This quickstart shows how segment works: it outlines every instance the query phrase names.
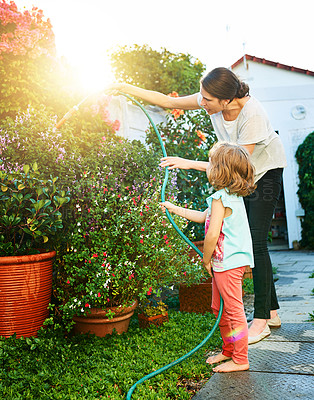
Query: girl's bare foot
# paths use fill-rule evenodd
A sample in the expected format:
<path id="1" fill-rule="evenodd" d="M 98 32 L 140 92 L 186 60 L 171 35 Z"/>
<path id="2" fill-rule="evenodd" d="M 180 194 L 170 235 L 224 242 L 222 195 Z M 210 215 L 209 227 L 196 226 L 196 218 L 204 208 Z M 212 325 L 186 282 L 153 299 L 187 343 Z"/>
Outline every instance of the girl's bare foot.
<path id="1" fill-rule="evenodd" d="M 207 358 L 206 363 L 211 364 L 213 364 L 228 360 L 232 359 L 231 358 L 226 356 L 221 353 L 214 355 Z"/>
<path id="2" fill-rule="evenodd" d="M 229 372 L 244 371 L 249 369 L 249 363 L 245 364 L 238 364 L 236 363 L 232 360 L 229 361 L 224 363 L 214 368 L 213 369 L 214 372 Z"/>

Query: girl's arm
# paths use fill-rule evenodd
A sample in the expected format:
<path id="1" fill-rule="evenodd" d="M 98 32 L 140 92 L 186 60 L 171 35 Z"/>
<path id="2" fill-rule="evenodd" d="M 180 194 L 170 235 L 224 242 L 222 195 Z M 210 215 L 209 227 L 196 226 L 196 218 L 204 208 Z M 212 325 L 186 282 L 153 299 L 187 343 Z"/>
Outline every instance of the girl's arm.
<path id="1" fill-rule="evenodd" d="M 197 161 L 176 157 L 168 156 L 170 157 L 165 157 L 161 159 L 160 167 L 169 167 L 169 170 L 177 168 L 182 169 L 192 169 L 200 171 L 206 171 L 207 168 L 209 163 L 204 161 Z"/>
<path id="2" fill-rule="evenodd" d="M 222 203 L 221 199 L 217 200 L 213 198 L 211 209 L 211 217 L 209 227 L 205 237 L 204 244 L 203 261 L 205 267 L 212 277 L 212 273 L 211 258 L 214 251 L 220 234 L 221 228 L 225 214 L 225 208 Z"/>
<path id="3" fill-rule="evenodd" d="M 176 206 L 170 202 L 166 201 L 167 202 L 161 203 L 160 202 L 162 210 L 165 214 L 167 208 L 169 212 L 185 218 L 191 221 L 199 223 L 203 223 L 205 222 L 207 210 L 204 211 L 204 212 L 188 209 L 182 207 Z"/>
<path id="4" fill-rule="evenodd" d="M 192 95 L 180 97 L 171 97 L 156 91 L 147 90 L 129 84 L 123 83 L 117 83 L 109 86 L 105 89 L 105 93 L 115 95 L 119 91 L 138 97 L 152 104 L 159 106 L 163 108 L 191 110 L 197 109 L 201 108 L 198 103 L 198 92 Z"/>

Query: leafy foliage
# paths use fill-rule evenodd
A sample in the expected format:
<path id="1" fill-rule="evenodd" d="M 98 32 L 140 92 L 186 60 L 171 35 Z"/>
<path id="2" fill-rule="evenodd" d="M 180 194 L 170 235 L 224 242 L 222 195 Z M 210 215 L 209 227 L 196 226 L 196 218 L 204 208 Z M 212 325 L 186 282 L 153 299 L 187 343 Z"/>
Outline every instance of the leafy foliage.
<path id="1" fill-rule="evenodd" d="M 115 76 L 118 81 L 132 84 L 146 89 L 158 91 L 167 94 L 173 91 L 179 92 L 182 95 L 187 95 L 199 91 L 199 82 L 206 67 L 198 59 L 194 59 L 191 55 L 180 53 L 172 53 L 163 48 L 160 51 L 154 50 L 147 45 L 140 46 L 136 45 L 132 46 L 123 46 L 111 54 L 111 63 Z"/>
<path id="2" fill-rule="evenodd" d="M 302 222 L 302 238 L 301 242 L 302 246 L 313 249 L 314 247 L 314 132 L 311 132 L 306 138 L 302 144 L 298 148 L 296 154 L 296 158 L 299 165 L 299 187 L 298 194 L 300 202 L 305 212 L 304 218 Z"/>
<path id="3" fill-rule="evenodd" d="M 205 111 L 201 110 L 199 111 L 186 111 L 183 113 L 176 113 L 167 115 L 167 123 L 162 123 L 158 125 L 168 156 L 178 156 L 184 158 L 201 161 L 208 161 L 208 156 L 209 150 L 217 139 L 212 130 L 211 123 Z M 209 195 L 210 186 L 205 173 L 193 170 L 179 170 L 177 180 L 178 190 L 177 197 L 180 204 L 185 205 L 198 210 L 203 210 L 207 208 L 206 199 Z M 189 222 L 184 232 L 191 240 L 204 240 L 204 227 L 200 224 Z M 151 127 L 147 135 L 147 142 L 160 157 L 162 156 L 159 143 L 155 133 Z"/>
<path id="4" fill-rule="evenodd" d="M 56 55 L 54 34 L 49 19 L 45 19 L 42 11 L 35 7 L 30 11 L 19 11 L 14 1 L 1 0 L 0 7 L 0 117 L 14 116 L 21 110 L 25 111 L 29 105 L 37 106 L 43 104 L 60 115 L 65 113 L 69 107 L 76 103 L 78 98 L 83 94 L 75 89 L 76 75 L 64 59 L 58 59 Z"/>
<path id="5" fill-rule="evenodd" d="M 60 192 L 55 185 L 57 178 L 52 178 L 48 180 L 44 180 L 40 179 L 36 162 L 30 169 L 29 165 L 24 165 L 23 171 L 18 170 L 14 172 L 8 173 L 0 170 L 0 256 L 9 256 L 30 254 L 38 249 L 44 249 L 47 244 L 52 248 L 52 240 L 59 230 L 63 228 L 62 221 L 61 207 L 70 201 L 65 191 Z"/>
<path id="6" fill-rule="evenodd" d="M 0 341 L 0 360 L 2 367 L 0 371 L 0 397 L 8 400 L 67 399 L 72 400 L 109 398 L 113 400 L 123 400 L 132 385 L 147 374 L 182 356 L 191 350 L 205 338 L 214 324 L 214 316 L 210 314 L 202 315 L 169 311 L 169 322 L 165 322 L 160 328 L 153 327 L 143 330 L 138 327 L 137 316 L 133 317 L 127 334 L 115 335 L 104 338 L 98 338 L 94 336 L 82 335 L 67 338 L 49 330 L 41 332 L 38 338 L 17 339 L 13 337 Z M 203 379 L 209 379 L 212 373 L 210 365 L 204 363 L 205 353 L 222 345 L 219 333 L 217 330 L 210 341 L 194 355 L 166 372 L 137 386 L 131 399 L 172 399 L 189 400 L 194 392 L 189 393 L 181 382 L 188 380 L 196 382 Z"/>

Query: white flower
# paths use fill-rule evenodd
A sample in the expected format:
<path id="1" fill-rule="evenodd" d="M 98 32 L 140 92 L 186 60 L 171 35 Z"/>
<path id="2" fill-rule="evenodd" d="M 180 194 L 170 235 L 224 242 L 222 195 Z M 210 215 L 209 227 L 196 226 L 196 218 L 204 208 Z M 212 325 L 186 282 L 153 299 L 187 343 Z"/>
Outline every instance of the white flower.
<path id="1" fill-rule="evenodd" d="M 81 312 L 84 313 L 85 309 L 84 311 L 84 308 L 81 308 Z"/>

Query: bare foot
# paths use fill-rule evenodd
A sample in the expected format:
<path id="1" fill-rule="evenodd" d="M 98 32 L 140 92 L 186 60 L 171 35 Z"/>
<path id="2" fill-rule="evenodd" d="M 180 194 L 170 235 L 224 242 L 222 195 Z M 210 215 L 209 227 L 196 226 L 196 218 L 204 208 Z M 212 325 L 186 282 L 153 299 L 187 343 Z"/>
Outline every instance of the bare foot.
<path id="1" fill-rule="evenodd" d="M 267 320 L 265 319 L 260 319 L 254 318 L 250 326 L 249 325 L 248 335 L 249 337 L 253 337 L 257 336 L 261 333 L 262 333 L 266 326 L 267 322 Z"/>
<path id="2" fill-rule="evenodd" d="M 229 361 L 224 363 L 214 368 L 213 369 L 214 372 L 229 372 L 244 371 L 249 369 L 249 363 L 245 364 L 237 364 L 232 360 Z"/>
<path id="3" fill-rule="evenodd" d="M 206 363 L 211 364 L 213 364 L 228 360 L 232 359 L 231 358 L 226 356 L 221 353 L 220 353 L 213 356 L 208 357 L 206 361 Z"/>
<path id="4" fill-rule="evenodd" d="M 270 319 L 272 319 L 276 317 L 277 315 L 277 310 L 271 310 L 270 313 Z"/>

